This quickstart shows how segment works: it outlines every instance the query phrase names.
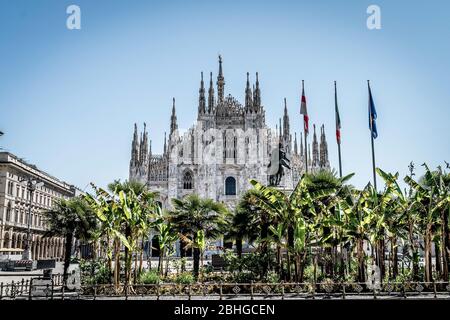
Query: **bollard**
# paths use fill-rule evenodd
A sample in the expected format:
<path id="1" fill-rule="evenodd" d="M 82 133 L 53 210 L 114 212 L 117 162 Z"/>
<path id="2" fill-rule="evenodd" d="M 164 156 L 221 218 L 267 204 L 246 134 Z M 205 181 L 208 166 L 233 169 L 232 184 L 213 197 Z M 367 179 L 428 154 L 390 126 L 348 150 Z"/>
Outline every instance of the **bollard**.
<path id="1" fill-rule="evenodd" d="M 158 281 L 157 286 L 157 300 L 161 299 L 160 298 L 160 285 Z"/>
<path id="2" fill-rule="evenodd" d="M 0 299 L 4 298 L 3 297 L 3 282 L 1 282 L 0 285 Z"/>
<path id="3" fill-rule="evenodd" d="M 30 282 L 27 278 L 25 285 L 25 292 L 28 292 L 29 290 L 29 282 Z"/>
<path id="4" fill-rule="evenodd" d="M 342 283 L 342 289 L 343 295 L 343 299 L 347 299 L 346 298 L 345 283 Z"/>
<path id="5" fill-rule="evenodd" d="M 284 300 L 285 296 L 284 298 L 285 294 L 284 284 L 282 280 L 281 284 L 282 294 L 281 292 L 282 296 L 282 300 Z"/>
<path id="6" fill-rule="evenodd" d="M 254 293 L 253 280 L 251 280 L 250 287 L 251 300 L 254 300 Z"/>
<path id="7" fill-rule="evenodd" d="M 434 298 L 437 298 L 437 293 L 436 284 L 434 280 L 433 279 L 433 284 Z"/>
<path id="8" fill-rule="evenodd" d="M 24 294 L 23 293 L 25 280 L 22 278 L 20 288 L 20 295 Z"/>
<path id="9" fill-rule="evenodd" d="M 220 296 L 220 300 L 222 300 L 222 282 L 220 282 L 219 291 Z"/>

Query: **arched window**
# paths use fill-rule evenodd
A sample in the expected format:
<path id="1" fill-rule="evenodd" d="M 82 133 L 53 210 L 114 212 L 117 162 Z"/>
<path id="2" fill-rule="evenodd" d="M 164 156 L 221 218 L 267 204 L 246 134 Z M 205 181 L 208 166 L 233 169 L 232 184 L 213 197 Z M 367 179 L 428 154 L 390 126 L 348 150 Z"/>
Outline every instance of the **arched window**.
<path id="1" fill-rule="evenodd" d="M 3 245 L 4 248 L 10 248 L 10 243 L 9 234 L 7 231 L 4 236 Z"/>
<path id="2" fill-rule="evenodd" d="M 186 171 L 184 174 L 183 179 L 183 189 L 192 189 L 193 187 L 193 180 L 192 175 L 190 171 Z"/>
<path id="3" fill-rule="evenodd" d="M 236 195 L 236 182 L 235 178 L 231 177 L 227 177 L 225 181 L 225 195 Z"/>
<path id="4" fill-rule="evenodd" d="M 11 204 L 9 201 L 7 206 L 6 213 L 6 221 L 10 221 L 11 219 Z"/>

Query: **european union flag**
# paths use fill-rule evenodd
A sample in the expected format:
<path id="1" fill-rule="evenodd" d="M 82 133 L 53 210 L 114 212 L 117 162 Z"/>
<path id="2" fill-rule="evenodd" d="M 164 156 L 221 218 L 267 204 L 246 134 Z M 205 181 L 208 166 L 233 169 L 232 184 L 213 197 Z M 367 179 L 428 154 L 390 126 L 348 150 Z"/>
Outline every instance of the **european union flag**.
<path id="1" fill-rule="evenodd" d="M 372 135 L 374 139 L 378 136 L 376 124 L 377 115 L 372 95 L 370 85 L 368 80 L 368 84 L 369 100 L 368 106 L 369 126 L 370 130 L 371 128 Z"/>

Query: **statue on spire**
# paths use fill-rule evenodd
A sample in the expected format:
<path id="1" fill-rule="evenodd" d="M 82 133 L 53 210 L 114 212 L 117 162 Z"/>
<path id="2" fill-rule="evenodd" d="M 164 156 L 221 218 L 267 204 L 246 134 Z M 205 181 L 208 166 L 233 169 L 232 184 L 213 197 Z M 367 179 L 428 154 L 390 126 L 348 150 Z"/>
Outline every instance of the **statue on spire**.
<path id="1" fill-rule="evenodd" d="M 224 98 L 224 88 L 225 82 L 223 74 L 222 65 L 222 58 L 220 54 L 219 55 L 219 72 L 217 77 L 217 81 L 218 99 L 219 103 L 223 102 Z"/>
<path id="2" fill-rule="evenodd" d="M 206 106 L 205 91 L 203 77 L 203 72 L 201 72 L 201 79 L 199 93 L 199 101 L 198 112 L 198 116 L 199 116 L 206 113 Z"/>

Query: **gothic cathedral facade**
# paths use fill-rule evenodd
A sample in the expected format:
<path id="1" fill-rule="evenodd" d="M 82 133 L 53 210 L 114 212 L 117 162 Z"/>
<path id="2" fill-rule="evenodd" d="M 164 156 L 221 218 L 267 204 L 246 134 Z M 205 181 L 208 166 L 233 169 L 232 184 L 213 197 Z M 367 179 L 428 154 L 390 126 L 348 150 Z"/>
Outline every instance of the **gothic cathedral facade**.
<path id="1" fill-rule="evenodd" d="M 219 55 L 219 68 L 216 84 L 216 95 L 211 72 L 209 79 L 209 87 L 207 93 L 202 72 L 200 81 L 197 122 L 186 132 L 178 132 L 175 99 L 173 101 L 169 135 L 164 138 L 164 149 L 162 154 L 153 154 L 146 126 L 140 135 L 135 123 L 129 171 L 129 179 L 146 183 L 151 190 L 159 192 L 164 207 L 170 208 L 170 199 L 179 198 L 192 193 L 224 203 L 231 209 L 235 207 L 240 196 L 251 187 L 249 180 L 254 179 L 264 184 L 268 183 L 267 168 L 270 162 L 272 151 L 281 143 L 290 160 L 291 169 L 286 171 L 279 188 L 292 191 L 305 169 L 305 157 L 308 152 L 308 168 L 310 172 L 321 169 L 330 169 L 324 125 L 320 127 L 320 143 L 317 138 L 315 124 L 313 133 L 312 148 L 304 146 L 301 134 L 298 143 L 296 134 L 292 137 L 286 99 L 284 99 L 284 114 L 275 130 L 269 128 L 265 121 L 265 110 L 261 100 L 261 90 L 257 72 L 254 84 L 251 88 L 248 72 L 245 90 L 245 100 L 243 105 L 231 95 L 225 95 L 225 80 L 222 67 L 222 59 Z"/>

